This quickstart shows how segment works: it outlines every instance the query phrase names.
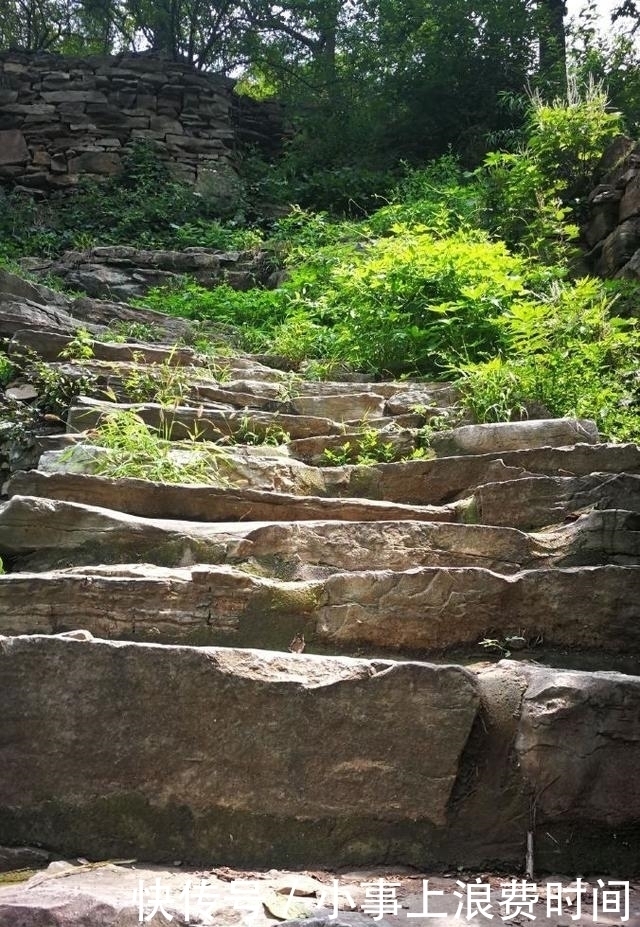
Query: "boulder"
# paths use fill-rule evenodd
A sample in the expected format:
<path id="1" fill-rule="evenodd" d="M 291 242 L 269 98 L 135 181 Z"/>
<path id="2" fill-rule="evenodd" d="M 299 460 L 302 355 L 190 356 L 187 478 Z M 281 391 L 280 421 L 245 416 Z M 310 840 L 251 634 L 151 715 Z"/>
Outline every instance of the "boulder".
<path id="1" fill-rule="evenodd" d="M 106 860 L 123 853 L 153 860 L 170 853 L 183 860 L 223 855 L 229 860 L 331 859 L 333 866 L 350 855 L 371 856 L 372 844 L 395 823 L 421 821 L 442 827 L 479 704 L 476 680 L 463 668 L 204 648 L 177 648 L 44 637 L 0 638 L 0 698 L 4 707 L 0 721 L 4 773 L 0 781 L 0 839 L 54 842 L 59 849 L 82 845 L 85 852 Z"/>

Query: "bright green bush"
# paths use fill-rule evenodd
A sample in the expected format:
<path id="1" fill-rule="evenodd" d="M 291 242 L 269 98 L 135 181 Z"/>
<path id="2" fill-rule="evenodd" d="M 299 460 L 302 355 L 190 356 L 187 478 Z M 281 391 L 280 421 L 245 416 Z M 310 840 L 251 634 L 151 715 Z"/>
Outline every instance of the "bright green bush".
<path id="1" fill-rule="evenodd" d="M 485 363 L 463 365 L 460 385 L 467 405 L 479 421 L 503 421 L 540 413 L 555 416 L 570 415 L 594 419 L 605 436 L 618 440 L 640 440 L 640 341 L 637 321 L 613 316 L 611 302 L 600 280 L 584 279 L 572 284 L 557 285 L 545 299 L 516 302 L 499 320 L 503 331 L 504 351 Z"/>
<path id="2" fill-rule="evenodd" d="M 399 227 L 394 236 L 375 242 L 354 260 L 344 262 L 333 271 L 334 290 L 332 297 L 334 312 L 343 320 L 340 325 L 340 340 L 351 362 L 367 369 L 397 373 L 414 370 L 434 376 L 445 375 L 450 364 L 460 357 L 478 359 L 495 351 L 501 342 L 497 318 L 523 290 L 525 267 L 520 259 L 509 254 L 502 243 L 491 242 L 478 233 L 460 232 L 441 238 L 421 229 L 409 230 Z"/>
<path id="3" fill-rule="evenodd" d="M 622 129 L 621 114 L 609 112 L 606 95 L 599 86 L 590 84 L 581 96 L 575 87 L 570 87 L 568 99 L 546 104 L 538 97 L 532 98 L 526 130 L 527 142 L 516 152 L 490 152 L 476 175 L 483 191 L 485 224 L 495 234 L 507 242 L 508 246 L 521 248 L 534 256 L 552 262 L 567 258 L 569 243 L 577 239 L 578 229 L 576 223 L 581 217 L 581 205 L 593 181 L 593 173 L 608 144 Z"/>

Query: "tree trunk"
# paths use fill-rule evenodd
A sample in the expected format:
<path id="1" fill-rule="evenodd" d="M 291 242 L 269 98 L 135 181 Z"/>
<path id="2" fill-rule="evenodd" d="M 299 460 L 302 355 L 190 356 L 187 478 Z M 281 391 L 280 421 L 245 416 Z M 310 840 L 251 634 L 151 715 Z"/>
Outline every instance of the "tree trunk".
<path id="1" fill-rule="evenodd" d="M 566 38 L 564 24 L 564 17 L 566 13 L 566 5 L 564 0 L 539 0 L 538 10 L 539 18 L 539 67 L 540 79 L 542 86 L 558 95 L 565 95 L 567 88 L 566 57 Z"/>

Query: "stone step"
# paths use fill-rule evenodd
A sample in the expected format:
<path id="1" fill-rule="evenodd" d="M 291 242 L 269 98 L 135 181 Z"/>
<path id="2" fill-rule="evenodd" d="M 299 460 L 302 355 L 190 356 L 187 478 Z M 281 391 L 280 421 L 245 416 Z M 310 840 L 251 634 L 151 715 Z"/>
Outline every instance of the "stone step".
<path id="1" fill-rule="evenodd" d="M 475 525 L 403 521 L 348 522 L 330 521 L 263 523 L 248 522 L 212 523 L 142 518 L 103 508 L 32 497 L 14 496 L 0 507 L 0 555 L 10 571 L 45 570 L 75 566 L 140 562 L 171 567 L 198 564 L 245 565 L 257 574 L 287 580 L 310 580 L 346 570 L 402 570 L 410 566 L 476 566 L 507 574 L 531 567 L 616 564 L 627 565 L 640 555 L 640 516 L 613 511 L 596 512 L 540 535 L 528 535 L 513 529 Z"/>
<path id="2" fill-rule="evenodd" d="M 238 407 L 262 408 L 277 412 L 279 405 L 287 406 L 281 410 L 294 414 L 321 415 L 340 421 L 387 415 L 392 416 L 414 414 L 417 409 L 419 414 L 440 414 L 453 407 L 457 399 L 455 391 L 449 384 L 428 384 L 405 392 L 383 389 L 391 384 L 350 384 L 351 389 L 343 389 L 349 384 L 305 381 L 300 379 L 290 383 L 270 384 L 247 381 L 234 381 L 211 385 L 207 383 L 197 384 L 197 394 L 201 400 L 228 403 Z M 377 393 L 376 386 L 382 387 Z"/>
<path id="3" fill-rule="evenodd" d="M 384 397 L 369 393 L 354 393 L 343 396 L 304 396 L 290 400 L 279 400 L 223 389 L 211 384 L 220 371 L 213 367 L 206 386 L 197 381 L 204 376 L 202 367 L 185 367 L 184 379 L 174 384 L 179 406 L 242 412 L 244 418 L 247 413 L 262 412 L 280 416 L 306 416 L 317 419 L 321 418 L 337 422 L 346 431 L 353 430 L 356 426 L 379 430 L 393 424 L 405 428 L 421 428 L 434 416 L 446 414 L 447 408 L 433 406 L 418 414 L 410 412 L 387 414 L 387 403 Z M 109 407 L 131 404 L 132 400 L 127 384 L 131 377 L 148 376 L 151 386 L 158 371 L 158 367 L 145 367 L 138 364 L 122 363 L 116 366 L 93 361 L 82 364 L 52 364 L 70 378 L 79 378 L 91 374 L 94 379 L 90 391 L 78 403 L 86 406 L 86 400 L 97 403 L 108 401 Z M 164 403 L 165 410 L 174 406 Z M 162 373 L 157 382 L 160 389 Z"/>
<path id="4" fill-rule="evenodd" d="M 478 486 L 504 483 L 540 475 L 588 477 L 592 474 L 640 474 L 640 447 L 634 444 L 620 445 L 604 444 L 600 445 L 578 445 L 568 448 L 544 448 L 487 455 L 405 461 L 367 465 L 312 466 L 286 454 L 286 449 L 266 445 L 225 447 L 225 458 L 219 463 L 227 479 L 237 487 L 290 492 L 297 495 L 368 498 L 406 504 L 445 504 L 469 497 Z M 41 440 L 42 447 L 47 449 L 47 456 L 40 459 L 38 467 L 46 472 L 92 472 L 90 462 L 95 450 L 83 446 L 71 454 L 68 449 L 70 442 L 77 443 L 82 437 L 67 434 Z M 338 447 L 354 437 L 334 439 Z M 184 444 L 176 443 L 176 449 L 185 454 Z"/>
<path id="5" fill-rule="evenodd" d="M 583 419 L 560 418 L 518 421 L 514 422 L 466 425 L 446 431 L 437 432 L 432 436 L 431 444 L 438 457 L 448 457 L 461 455 L 478 455 L 498 451 L 509 451 L 545 447 L 562 447 L 579 443 L 596 444 L 599 439 L 597 427 L 594 421 Z"/>
<path id="6" fill-rule="evenodd" d="M 0 779 L 0 844 L 44 845 L 59 852 L 99 859 L 181 860 L 197 864 L 219 858 L 229 865 L 373 864 L 454 865 L 520 865 L 530 822 L 529 796 L 536 795 L 536 865 L 551 872 L 596 867 L 629 871 L 636 855 L 632 836 L 640 821 L 636 771 L 640 762 L 640 678 L 614 673 L 571 672 L 506 661 L 476 676 L 460 667 L 208 648 L 170 647 L 37 636 L 0 639 L 0 730 L 4 774 Z"/>
<path id="7" fill-rule="evenodd" d="M 269 869 L 247 871 L 207 865 L 206 869 L 163 864 L 162 868 L 137 864 L 103 862 L 91 866 L 55 859 L 46 871 L 37 873 L 23 883 L 0 888 L 0 927 L 17 927 L 33 927 L 57 921 L 56 927 L 136 927 L 143 921 L 153 927 L 202 923 L 239 926 L 245 921 L 253 927 L 274 927 L 274 901 L 289 927 L 371 927 L 371 917 L 379 927 L 406 927 L 410 917 L 425 918 L 425 898 L 430 902 L 429 917 L 439 916 L 441 926 L 456 927 L 463 921 L 457 917 L 462 877 L 469 886 L 482 882 L 481 903 L 487 913 L 516 911 L 516 901 L 509 910 L 505 899 L 514 897 L 514 882 L 521 873 L 519 869 L 495 874 L 475 870 L 443 876 L 439 871 L 393 866 L 328 871 L 315 868 L 311 877 L 295 870 Z M 522 907 L 538 927 L 557 927 L 558 915 L 548 916 L 547 898 L 574 899 L 577 890 L 571 876 L 557 879 L 547 893 L 544 879 L 538 878 L 538 893 L 531 882 L 532 894 Z M 592 912 L 602 913 L 598 882 L 584 882 L 583 912 L 590 925 Z M 629 927 L 637 927 L 640 922 L 640 886 L 629 885 Z M 386 883 L 389 901 L 379 906 L 386 912 L 378 920 L 371 891 Z M 152 914 L 156 905 L 155 888 L 160 877 L 162 914 Z M 334 879 L 339 884 L 339 915 L 333 910 Z M 612 880 L 612 908 L 620 887 Z M 290 897 L 294 890 L 308 892 L 308 897 Z M 474 927 L 481 923 L 479 914 L 467 921 Z M 144 891 L 142 915 L 139 908 L 140 885 Z M 435 899 L 422 891 L 428 881 L 428 890 L 437 892 Z M 187 897 L 189 901 L 189 920 L 185 922 Z M 391 913 L 396 899 L 400 902 L 396 913 Z M 573 906 L 566 905 L 561 910 L 573 911 Z"/>
<path id="8" fill-rule="evenodd" d="M 149 518 L 165 518 L 205 522 L 329 520 L 352 521 L 405 520 L 456 522 L 462 517 L 456 506 L 413 506 L 353 498 L 345 499 L 296 495 L 255 490 L 191 485 L 170 485 L 137 479 L 113 479 L 82 474 L 60 473 L 46 474 L 36 470 L 16 472 L 7 483 L 6 492 L 10 497 L 16 495 L 33 496 L 91 505 Z"/>
<path id="9" fill-rule="evenodd" d="M 339 421 L 384 415 L 386 403 L 384 396 L 370 391 L 316 395 L 302 395 L 291 398 L 281 398 L 286 394 L 286 390 L 275 391 L 275 395 L 268 396 L 263 392 L 248 392 L 237 389 L 230 385 L 195 384 L 194 396 L 202 402 L 218 402 L 227 404 L 237 408 L 249 408 L 294 415 L 322 417 Z"/>
<path id="10" fill-rule="evenodd" d="M 463 497 L 476 487 L 488 483 L 501 483 L 534 475 L 565 476 L 585 476 L 592 473 L 640 473 L 640 447 L 636 444 L 592 444 L 581 443 L 568 447 L 546 447 L 512 451 L 495 451 L 485 454 L 381 464 L 376 464 L 371 467 L 344 468 L 335 474 L 332 494 L 338 494 L 334 486 L 340 485 L 340 495 L 354 495 L 412 504 L 444 504 Z M 332 476 L 331 471 L 323 470 L 323 478 L 328 487 Z"/>
<path id="11" fill-rule="evenodd" d="M 387 648 L 429 652 L 475 646 L 485 639 L 503 640 L 513 636 L 555 647 L 640 652 L 640 625 L 637 620 L 640 591 L 640 566 L 604 566 L 533 570 L 506 576 L 475 568 L 418 568 L 395 573 L 370 571 L 338 574 L 325 580 L 315 627 L 317 638 L 335 648 Z"/>
<path id="12" fill-rule="evenodd" d="M 110 403 L 88 397 L 78 397 L 77 401 L 69 410 L 67 418 L 67 430 L 76 433 L 95 428 L 109 415 L 132 410 L 149 426 L 158 429 L 166 439 L 177 440 L 195 438 L 199 440 L 219 440 L 225 437 L 235 437 L 238 443 L 244 443 L 243 437 L 248 431 L 263 439 L 271 434 L 281 438 L 280 443 L 285 444 L 290 437 L 308 437 L 316 435 L 344 434 L 342 424 L 327 419 L 300 415 L 287 415 L 256 411 L 241 412 L 230 406 L 201 406 L 197 408 L 183 405 L 167 407 L 157 403 Z"/>
<path id="13" fill-rule="evenodd" d="M 288 582 L 257 576 L 230 566 L 201 565 L 190 568 L 170 568 L 131 564 L 34 573 L 12 573 L 0 576 L 0 629 L 4 634 L 49 633 L 81 626 L 99 637 L 207 645 L 227 645 L 286 650 L 295 634 L 302 633 L 311 651 L 417 655 L 476 650 L 482 641 L 496 641 L 506 652 L 510 638 L 524 639 L 523 647 L 573 648 L 604 653 L 640 653 L 640 627 L 637 620 L 637 605 L 640 594 L 640 566 L 618 566 L 555 568 L 524 571 L 507 576 L 477 567 L 423 567 L 402 571 L 359 571 L 336 573 L 321 580 Z"/>
<path id="14" fill-rule="evenodd" d="M 632 512 L 640 512 L 640 474 L 628 474 L 595 473 L 582 477 L 566 477 L 534 476 L 506 482 L 484 484 L 475 490 L 473 496 L 477 521 L 482 524 L 530 529 L 557 523 L 576 513 L 592 508 L 626 510 Z"/>
<path id="15" fill-rule="evenodd" d="M 86 366 L 91 370 L 93 361 L 102 361 L 117 364 L 143 363 L 150 364 L 166 364 L 170 366 L 192 366 L 198 362 L 200 356 L 194 351 L 185 347 L 133 342 L 119 343 L 94 340 L 90 343 L 93 356 Z M 20 354 L 22 349 L 26 347 L 36 352 L 42 360 L 49 362 L 59 362 L 61 352 L 65 350 L 73 339 L 73 335 L 63 335 L 48 331 L 34 330 L 24 330 L 16 333 L 9 344 L 8 349 L 9 355 Z"/>

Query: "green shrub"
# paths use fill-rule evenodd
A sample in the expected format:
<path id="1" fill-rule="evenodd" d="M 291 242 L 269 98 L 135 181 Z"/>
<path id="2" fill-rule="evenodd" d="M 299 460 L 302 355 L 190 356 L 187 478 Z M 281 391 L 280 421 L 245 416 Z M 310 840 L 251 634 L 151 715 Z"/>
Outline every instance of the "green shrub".
<path id="1" fill-rule="evenodd" d="M 570 252 L 570 243 L 577 238 L 582 203 L 593 181 L 594 170 L 611 140 L 622 131 L 621 114 L 608 112 L 606 96 L 600 86 L 589 84 L 581 97 L 575 85 L 570 85 L 568 99 L 546 104 L 538 97 L 532 98 L 526 131 L 527 141 L 517 152 L 491 152 L 476 174 L 483 191 L 485 223 L 489 229 L 512 246 L 517 246 L 548 262 L 563 260 Z"/>
<path id="2" fill-rule="evenodd" d="M 504 352 L 483 364 L 470 364 L 462 366 L 460 386 L 467 405 L 479 421 L 501 421 L 528 416 L 533 404 L 533 412 L 557 416 L 572 415 L 594 419 L 605 436 L 617 440 L 638 440 L 640 433 L 640 344 L 637 321 L 613 316 L 606 289 L 598 280 L 584 279 L 572 284 L 557 285 L 546 299 L 517 302 L 501 319 L 504 336 Z"/>

